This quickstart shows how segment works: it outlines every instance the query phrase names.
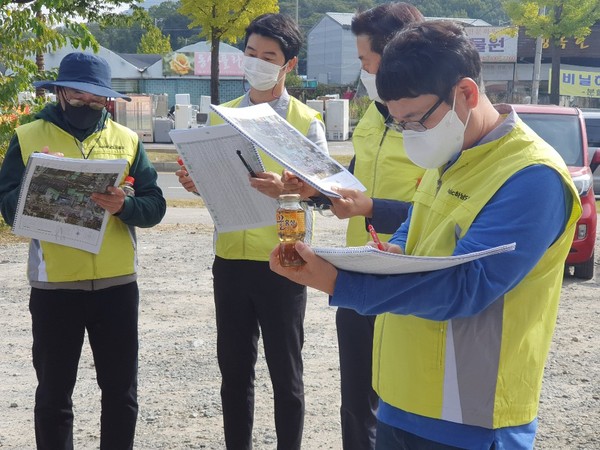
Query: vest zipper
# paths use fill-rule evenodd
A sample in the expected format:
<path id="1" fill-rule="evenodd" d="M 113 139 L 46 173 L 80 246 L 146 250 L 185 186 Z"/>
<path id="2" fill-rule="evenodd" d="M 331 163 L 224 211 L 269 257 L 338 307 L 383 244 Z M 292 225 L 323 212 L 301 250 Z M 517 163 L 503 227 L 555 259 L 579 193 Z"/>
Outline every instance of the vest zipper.
<path id="1" fill-rule="evenodd" d="M 374 163 L 374 168 L 372 185 L 371 190 L 371 194 L 374 198 L 376 194 L 374 190 L 375 190 L 377 175 L 378 164 L 378 160 L 380 156 L 381 149 L 386 136 L 389 129 L 385 126 L 384 132 L 379 143 L 379 144 L 376 156 Z"/>

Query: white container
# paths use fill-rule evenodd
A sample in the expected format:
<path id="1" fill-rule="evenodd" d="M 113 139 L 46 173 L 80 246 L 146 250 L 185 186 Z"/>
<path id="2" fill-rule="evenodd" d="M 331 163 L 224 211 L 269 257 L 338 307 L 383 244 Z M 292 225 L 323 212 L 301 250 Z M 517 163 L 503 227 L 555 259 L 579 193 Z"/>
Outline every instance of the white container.
<path id="1" fill-rule="evenodd" d="M 319 112 L 323 118 L 325 117 L 324 112 L 324 101 L 322 100 L 306 100 L 306 105 L 311 108 Z"/>
<path id="2" fill-rule="evenodd" d="M 190 120 L 192 108 L 190 104 L 176 104 L 174 111 L 175 125 L 175 129 L 186 129 L 190 128 Z"/>
<path id="3" fill-rule="evenodd" d="M 115 120 L 119 123 L 131 129 L 137 133 L 142 142 L 153 142 L 153 117 L 152 113 L 153 105 L 153 100 L 151 96 L 143 94 L 131 94 L 131 103 L 119 98 L 115 99 Z"/>
<path id="4" fill-rule="evenodd" d="M 326 104 L 326 117 L 325 121 L 326 127 L 327 140 L 334 141 L 344 141 L 349 139 L 350 120 L 349 119 L 349 100 L 345 99 L 341 99 L 337 100 L 328 100 Z"/>
<path id="5" fill-rule="evenodd" d="M 190 94 L 188 93 L 186 94 L 175 94 L 175 104 L 183 105 L 187 105 L 191 104 Z"/>
<path id="6" fill-rule="evenodd" d="M 168 94 L 162 94 L 154 95 L 155 105 L 154 117 L 167 117 L 169 111 L 168 100 Z"/>
<path id="7" fill-rule="evenodd" d="M 202 95 L 200 98 L 199 113 L 205 114 L 209 114 L 211 112 L 210 108 L 211 100 L 211 96 Z"/>

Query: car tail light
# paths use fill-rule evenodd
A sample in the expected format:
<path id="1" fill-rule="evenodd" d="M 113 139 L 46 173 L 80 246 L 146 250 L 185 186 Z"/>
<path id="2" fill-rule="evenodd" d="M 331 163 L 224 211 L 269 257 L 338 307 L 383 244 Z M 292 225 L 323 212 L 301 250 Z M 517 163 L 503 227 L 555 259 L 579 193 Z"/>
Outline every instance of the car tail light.
<path id="1" fill-rule="evenodd" d="M 587 234 L 587 225 L 585 224 L 578 224 L 577 229 L 577 240 L 582 240 L 586 238 Z"/>

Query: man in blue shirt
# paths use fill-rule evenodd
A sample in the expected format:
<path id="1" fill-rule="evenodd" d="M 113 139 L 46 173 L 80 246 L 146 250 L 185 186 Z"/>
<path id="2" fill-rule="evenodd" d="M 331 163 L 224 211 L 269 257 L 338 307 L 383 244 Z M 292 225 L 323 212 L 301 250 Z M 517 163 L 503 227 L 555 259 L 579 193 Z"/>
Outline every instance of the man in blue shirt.
<path id="1" fill-rule="evenodd" d="M 403 133 L 405 150 L 414 163 L 427 169 L 413 200 L 408 218 L 388 243 L 383 243 L 386 251 L 422 256 L 444 256 L 459 255 L 514 242 L 517 250 L 480 259 L 451 268 L 422 273 L 379 276 L 341 271 L 316 256 L 307 245 L 300 243 L 295 246 L 307 264 L 300 269 L 281 268 L 274 250 L 270 260 L 272 271 L 332 295 L 331 305 L 354 309 L 361 314 L 377 314 L 374 346 L 373 385 L 380 398 L 376 449 L 532 449 L 537 425 L 537 411 L 544 365 L 556 319 L 565 258 L 569 250 L 581 205 L 567 168 L 558 153 L 531 131 L 508 105 L 493 106 L 479 88 L 482 66 L 477 51 L 460 25 L 450 21 L 431 21 L 406 27 L 386 46 L 377 75 L 377 90 L 394 120 L 389 126 Z M 350 203 L 357 194 L 341 188 L 338 192 Z"/>

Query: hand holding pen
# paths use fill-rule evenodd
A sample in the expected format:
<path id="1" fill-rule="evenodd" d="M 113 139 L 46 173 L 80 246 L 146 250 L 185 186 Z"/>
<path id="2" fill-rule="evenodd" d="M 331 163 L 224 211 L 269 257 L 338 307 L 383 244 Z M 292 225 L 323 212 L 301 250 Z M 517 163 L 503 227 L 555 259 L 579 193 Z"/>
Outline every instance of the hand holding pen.
<path id="1" fill-rule="evenodd" d="M 238 156 L 248 171 L 251 177 L 253 178 L 257 178 L 257 175 L 245 159 L 242 154 L 240 150 L 236 150 L 236 152 Z"/>
<path id="2" fill-rule="evenodd" d="M 367 224 L 367 228 L 372 238 L 378 249 L 383 251 L 386 249 L 385 248 L 382 244 L 375 230 L 370 221 L 370 219 L 366 218 Z"/>

